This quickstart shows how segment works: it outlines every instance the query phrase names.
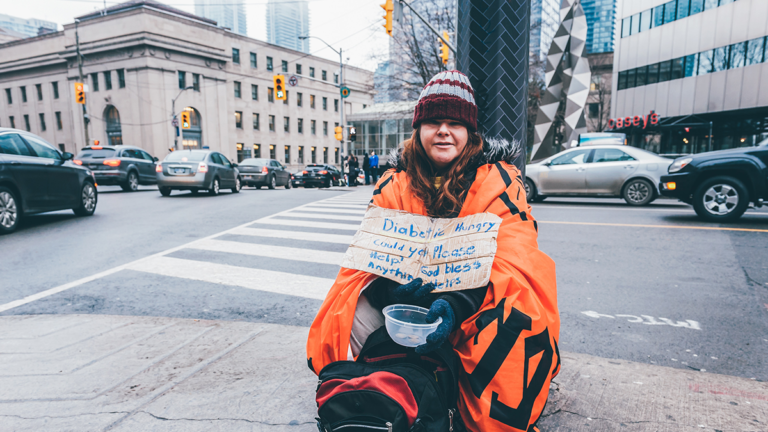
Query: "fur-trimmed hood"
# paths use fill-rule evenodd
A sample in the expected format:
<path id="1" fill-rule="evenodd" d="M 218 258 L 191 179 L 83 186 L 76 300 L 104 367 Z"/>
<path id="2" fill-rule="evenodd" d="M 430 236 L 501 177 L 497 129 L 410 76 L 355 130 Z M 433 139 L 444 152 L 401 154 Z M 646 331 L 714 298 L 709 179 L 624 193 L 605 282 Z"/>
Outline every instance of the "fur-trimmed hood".
<path id="1" fill-rule="evenodd" d="M 483 153 L 468 165 L 468 169 L 475 170 L 481 166 L 487 164 L 491 164 L 502 161 L 512 164 L 514 160 L 520 156 L 522 152 L 522 144 L 517 140 L 509 141 L 505 139 L 483 137 Z M 398 146 L 398 148 L 390 150 L 388 161 L 389 166 L 396 168 L 397 172 L 406 169 L 402 160 L 403 147 Z"/>

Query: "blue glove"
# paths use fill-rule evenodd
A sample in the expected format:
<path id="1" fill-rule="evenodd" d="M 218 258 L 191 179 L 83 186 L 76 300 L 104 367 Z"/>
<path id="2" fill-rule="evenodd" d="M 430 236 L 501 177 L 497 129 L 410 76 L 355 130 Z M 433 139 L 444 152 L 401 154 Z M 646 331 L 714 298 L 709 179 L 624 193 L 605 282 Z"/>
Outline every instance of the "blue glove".
<path id="1" fill-rule="evenodd" d="M 433 351 L 439 348 L 448 338 L 453 329 L 455 322 L 455 315 L 453 309 L 447 301 L 443 299 L 437 299 L 432 305 L 426 317 L 426 323 L 434 323 L 438 317 L 442 318 L 441 324 L 437 327 L 435 331 L 429 334 L 426 339 L 426 343 L 416 347 L 416 352 L 420 354 L 425 354 Z"/>
<path id="2" fill-rule="evenodd" d="M 391 288 L 389 289 L 389 296 L 390 304 L 400 303 L 403 304 L 416 304 L 420 303 L 429 296 L 430 292 L 434 290 L 434 284 L 432 283 L 423 284 L 423 280 L 421 278 L 417 278 L 408 283 Z"/>

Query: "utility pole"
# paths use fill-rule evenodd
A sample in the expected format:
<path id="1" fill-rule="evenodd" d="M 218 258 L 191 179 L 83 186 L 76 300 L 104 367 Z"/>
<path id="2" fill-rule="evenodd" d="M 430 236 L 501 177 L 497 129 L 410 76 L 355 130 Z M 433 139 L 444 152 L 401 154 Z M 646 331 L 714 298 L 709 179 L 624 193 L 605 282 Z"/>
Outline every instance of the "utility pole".
<path id="1" fill-rule="evenodd" d="M 80 53 L 79 35 L 78 28 L 79 20 L 75 18 L 76 32 L 76 53 L 78 61 L 79 78 L 79 82 L 84 83 L 84 78 L 82 66 L 82 57 Z M 88 132 L 89 117 L 86 106 L 88 98 L 86 96 L 86 103 L 82 104 L 83 118 L 84 133 L 85 139 L 85 143 L 84 147 L 90 145 L 89 130 Z"/>

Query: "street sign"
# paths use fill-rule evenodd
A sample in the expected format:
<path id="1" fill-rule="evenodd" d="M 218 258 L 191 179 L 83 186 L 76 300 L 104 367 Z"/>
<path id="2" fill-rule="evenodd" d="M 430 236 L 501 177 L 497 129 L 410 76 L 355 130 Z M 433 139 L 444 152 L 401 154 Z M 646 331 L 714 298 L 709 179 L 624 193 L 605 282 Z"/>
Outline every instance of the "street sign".
<path id="1" fill-rule="evenodd" d="M 348 97 L 350 93 L 350 89 L 347 87 L 345 86 L 341 88 L 341 94 L 342 98 L 346 98 Z"/>
<path id="2" fill-rule="evenodd" d="M 289 84 L 290 85 L 294 87 L 298 85 L 298 77 L 294 75 L 290 77 L 288 82 Z"/>
<path id="3" fill-rule="evenodd" d="M 179 122 L 177 117 L 174 117 L 172 121 L 172 126 L 177 127 L 179 126 Z"/>

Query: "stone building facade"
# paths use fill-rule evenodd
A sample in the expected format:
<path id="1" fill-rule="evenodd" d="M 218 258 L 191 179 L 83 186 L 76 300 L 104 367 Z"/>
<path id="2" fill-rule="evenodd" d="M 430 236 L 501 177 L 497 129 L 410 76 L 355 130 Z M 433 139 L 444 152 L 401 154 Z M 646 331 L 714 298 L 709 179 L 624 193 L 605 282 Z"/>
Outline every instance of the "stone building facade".
<path id="1" fill-rule="evenodd" d="M 373 103 L 373 72 L 345 65 L 344 80 L 351 93 L 342 105 L 337 82 L 338 63 L 280 47 L 233 33 L 217 26 L 215 22 L 147 0 L 140 0 L 108 8 L 106 15 L 99 13 L 79 17 L 79 23 L 66 24 L 63 31 L 0 45 L 0 126 L 30 130 L 66 151 L 77 153 L 82 146 L 95 142 L 139 146 L 162 159 L 176 143 L 176 148 L 208 148 L 222 152 L 234 161 L 250 156 L 272 157 L 294 169 L 311 161 L 335 163 L 341 158 L 339 142 L 334 139 L 333 127 L 340 122 L 340 108 L 350 115 Z M 86 143 L 82 109 L 74 99 L 74 83 L 80 80 L 76 52 L 76 32 L 79 37 L 85 79 L 90 143 Z M 288 102 L 272 101 L 273 74 L 297 77 L 297 86 L 288 86 Z M 176 129 L 171 125 L 175 97 L 175 115 L 186 109 L 191 115 L 191 126 L 175 141 Z"/>

